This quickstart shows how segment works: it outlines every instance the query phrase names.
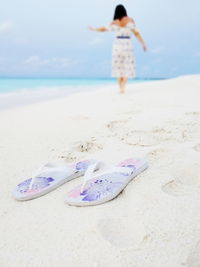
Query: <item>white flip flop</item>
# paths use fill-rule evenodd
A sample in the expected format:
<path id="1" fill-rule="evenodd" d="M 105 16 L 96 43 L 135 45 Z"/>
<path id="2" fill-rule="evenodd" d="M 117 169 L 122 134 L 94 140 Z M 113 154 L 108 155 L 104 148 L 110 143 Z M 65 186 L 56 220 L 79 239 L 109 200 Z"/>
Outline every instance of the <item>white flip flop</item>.
<path id="1" fill-rule="evenodd" d="M 105 172 L 95 176 L 91 177 L 92 170 L 91 172 L 92 165 L 86 172 L 84 178 L 84 183 L 76 187 L 67 194 L 65 201 L 70 205 L 81 206 L 85 206 L 96 205 L 104 203 L 116 197 L 128 184 L 131 180 L 147 168 L 148 166 L 147 162 L 144 159 L 132 158 L 124 161 L 117 165 L 117 166 L 110 169 Z"/>
<path id="2" fill-rule="evenodd" d="M 93 160 L 87 160 L 79 162 L 70 165 L 63 162 L 52 163 L 48 163 L 43 166 L 36 171 L 32 176 L 33 177 L 26 180 L 18 184 L 13 193 L 14 198 L 20 201 L 33 199 L 41 196 L 55 189 L 65 183 L 71 180 L 83 175 L 90 166 L 95 164 L 94 170 L 97 170 L 99 167 L 99 161 Z"/>

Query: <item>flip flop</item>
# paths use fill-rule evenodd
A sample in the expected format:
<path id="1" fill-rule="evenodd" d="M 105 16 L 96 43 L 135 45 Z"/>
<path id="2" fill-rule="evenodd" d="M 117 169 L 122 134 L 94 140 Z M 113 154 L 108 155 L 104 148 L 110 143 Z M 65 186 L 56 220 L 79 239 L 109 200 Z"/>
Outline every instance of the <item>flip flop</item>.
<path id="1" fill-rule="evenodd" d="M 132 158 L 124 161 L 117 165 L 117 166 L 110 169 L 105 172 L 95 176 L 91 177 L 92 171 L 90 167 L 86 172 L 84 178 L 84 183 L 76 187 L 67 194 L 65 201 L 70 205 L 81 206 L 85 206 L 96 205 L 104 203 L 116 197 L 128 184 L 131 180 L 147 168 L 148 166 L 147 162 L 144 159 Z"/>
<path id="2" fill-rule="evenodd" d="M 84 175 L 89 166 L 93 166 L 96 171 L 99 167 L 99 162 L 95 160 L 86 160 L 70 165 L 63 162 L 55 163 L 48 163 L 43 166 L 36 171 L 32 176 L 32 177 L 18 184 L 13 193 L 14 198 L 17 200 L 28 200 L 36 198 L 41 196 L 55 189 L 61 185 L 71 180 L 80 176 Z"/>

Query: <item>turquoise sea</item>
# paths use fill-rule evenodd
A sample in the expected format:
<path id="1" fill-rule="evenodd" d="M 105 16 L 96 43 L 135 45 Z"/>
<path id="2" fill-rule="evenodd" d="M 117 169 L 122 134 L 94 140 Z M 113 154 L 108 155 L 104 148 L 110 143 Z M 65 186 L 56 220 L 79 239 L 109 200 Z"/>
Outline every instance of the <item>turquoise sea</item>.
<path id="1" fill-rule="evenodd" d="M 89 87 L 99 86 L 100 87 L 103 85 L 107 85 L 116 84 L 116 80 L 111 78 L 0 78 L 0 93 L 9 93 L 22 91 L 27 90 L 40 90 L 46 88 L 61 87 L 69 90 L 76 87 L 77 89 L 82 90 L 83 90 Z M 147 81 L 154 80 L 158 80 L 155 78 L 135 78 L 137 79 L 129 80 L 129 83 L 134 83 Z"/>
<path id="2" fill-rule="evenodd" d="M 42 101 L 49 99 L 57 98 L 66 96 L 74 93 L 87 91 L 94 90 L 101 88 L 107 85 L 117 86 L 116 79 L 112 78 L 0 78 L 0 109 L 9 108 L 14 106 L 18 106 Z M 137 83 L 155 80 L 160 80 L 155 78 L 137 78 L 135 79 L 129 80 L 129 83 Z"/>

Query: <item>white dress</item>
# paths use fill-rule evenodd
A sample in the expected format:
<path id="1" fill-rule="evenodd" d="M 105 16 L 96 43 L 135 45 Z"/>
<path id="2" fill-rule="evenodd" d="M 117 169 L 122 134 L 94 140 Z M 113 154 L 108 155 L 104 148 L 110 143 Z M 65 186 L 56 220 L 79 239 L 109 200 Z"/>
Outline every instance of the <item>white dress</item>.
<path id="1" fill-rule="evenodd" d="M 122 27 L 112 24 L 106 27 L 109 31 L 114 31 L 116 37 L 113 44 L 112 55 L 112 77 L 122 77 L 133 78 L 136 76 L 135 69 L 135 61 L 133 52 L 133 48 L 131 39 L 131 35 L 133 34 L 131 30 L 136 29 L 134 23 L 130 22 L 126 25 L 127 26 Z"/>

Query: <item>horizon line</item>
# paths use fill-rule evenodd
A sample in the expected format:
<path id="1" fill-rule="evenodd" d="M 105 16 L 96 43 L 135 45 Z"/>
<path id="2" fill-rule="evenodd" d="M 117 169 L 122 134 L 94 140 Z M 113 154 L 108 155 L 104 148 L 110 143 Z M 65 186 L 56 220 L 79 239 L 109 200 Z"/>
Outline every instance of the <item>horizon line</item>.
<path id="1" fill-rule="evenodd" d="M 62 77 L 56 76 L 24 76 L 0 76 L 0 79 L 99 79 L 106 80 L 116 80 L 116 78 L 112 77 L 70 77 L 60 76 Z M 130 78 L 130 80 L 135 80 L 152 79 L 163 79 L 174 78 L 172 77 L 150 77 L 146 76 L 148 77 L 142 77 Z M 178 76 L 173 76 L 176 77 Z"/>

